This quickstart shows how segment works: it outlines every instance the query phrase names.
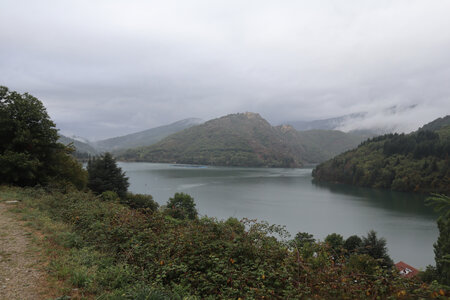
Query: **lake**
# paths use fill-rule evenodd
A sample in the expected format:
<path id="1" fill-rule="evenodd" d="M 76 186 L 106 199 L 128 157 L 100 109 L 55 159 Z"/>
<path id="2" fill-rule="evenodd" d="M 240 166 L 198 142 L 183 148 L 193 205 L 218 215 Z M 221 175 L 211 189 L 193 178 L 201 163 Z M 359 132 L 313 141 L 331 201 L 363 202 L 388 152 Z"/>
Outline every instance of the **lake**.
<path id="1" fill-rule="evenodd" d="M 230 217 L 264 220 L 272 224 L 285 225 L 287 230 L 294 236 L 299 231 L 311 233 L 317 239 L 323 240 L 329 233 L 335 232 L 347 237 L 354 234 L 365 235 L 372 229 L 376 231 L 380 237 L 386 238 L 390 255 L 396 263 L 401 260 L 415 267 L 424 269 L 428 264 L 434 264 L 433 243 L 437 241 L 438 233 L 436 222 L 437 217 L 431 208 L 424 205 L 425 196 L 408 193 L 404 193 L 334 184 L 312 183 L 311 168 L 288 169 L 262 168 L 202 167 L 150 163 L 132 163 L 118 162 L 129 178 L 131 192 L 138 193 L 151 194 L 159 204 L 163 204 L 177 192 L 189 193 L 194 199 L 200 214 L 223 219 Z"/>

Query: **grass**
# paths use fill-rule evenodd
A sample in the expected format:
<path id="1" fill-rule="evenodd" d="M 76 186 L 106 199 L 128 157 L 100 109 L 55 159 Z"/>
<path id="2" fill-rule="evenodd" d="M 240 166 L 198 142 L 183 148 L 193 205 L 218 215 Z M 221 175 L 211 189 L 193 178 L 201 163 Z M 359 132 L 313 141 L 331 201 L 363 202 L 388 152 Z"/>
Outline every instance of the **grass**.
<path id="1" fill-rule="evenodd" d="M 48 192 L 38 189 L 21 189 L 0 186 L 0 199 L 18 199 L 22 201 L 10 209 L 35 233 L 37 245 L 45 250 L 46 267 L 52 284 L 58 291 L 59 299 L 66 297 L 73 299 L 178 299 L 261 298 L 268 295 L 272 298 L 341 298 L 346 295 L 351 299 L 365 298 L 368 292 L 383 298 L 404 292 L 411 297 L 429 294 L 429 287 L 416 282 L 407 282 L 389 271 L 376 267 L 368 274 L 345 261 L 337 263 L 330 259 L 330 252 L 325 244 L 317 243 L 296 253 L 283 241 L 279 241 L 272 236 L 283 233 L 282 228 L 264 223 L 231 219 L 226 221 L 204 218 L 188 221 L 175 220 L 159 211 L 150 212 L 131 209 L 113 201 L 103 201 L 89 193 L 75 192 L 66 193 Z M 366 256 L 364 262 L 375 263 L 372 258 Z M 317 252 L 317 256 L 312 255 L 311 249 Z"/>
<path id="2" fill-rule="evenodd" d="M 19 200 L 20 202 L 9 208 L 10 212 L 27 227 L 32 229 L 33 233 L 26 234 L 32 236 L 33 246 L 28 250 L 32 252 L 42 250 L 45 256 L 41 260 L 47 262 L 46 269 L 49 275 L 49 285 L 61 295 L 54 299 L 132 299 L 172 299 L 171 295 L 158 290 L 151 296 L 153 289 L 146 287 L 142 295 L 130 296 L 130 285 L 135 284 L 136 279 L 134 273 L 127 264 L 119 264 L 108 255 L 99 251 L 85 243 L 80 235 L 76 233 L 70 225 L 65 222 L 60 221 L 49 213 L 47 206 L 40 201 L 35 201 L 39 197 L 52 197 L 45 195 L 32 196 L 34 192 L 30 189 L 23 189 L 11 187 L 0 186 L 0 201 Z M 8 259 L 9 253 L 0 253 L 1 259 Z M 140 291 L 137 287 L 133 289 Z"/>
<path id="3" fill-rule="evenodd" d="M 40 211 L 33 202 L 32 197 L 27 197 L 17 188 L 0 187 L 0 201 L 17 200 L 21 201 L 13 206 L 10 206 L 9 211 L 14 214 L 18 220 L 23 221 L 23 225 L 33 230 L 33 232 L 27 232 L 26 235 L 31 237 L 33 243 L 26 252 L 33 254 L 41 251 L 45 256 L 40 258 L 39 262 L 46 264 L 46 269 L 49 275 L 49 286 L 58 293 L 62 295 L 56 299 L 70 299 L 91 299 L 90 295 L 84 291 L 80 293 L 74 293 L 73 286 L 86 286 L 86 281 L 78 270 L 80 269 L 78 265 L 65 263 L 71 259 L 71 252 L 64 246 L 64 239 L 58 239 L 58 237 L 70 231 L 69 227 L 65 224 L 61 222 L 56 222 L 49 217 L 44 211 Z M 8 254 L 0 253 L 0 256 L 7 258 Z M 71 271 L 75 276 L 71 280 Z M 26 267 L 36 267 L 34 265 Z"/>

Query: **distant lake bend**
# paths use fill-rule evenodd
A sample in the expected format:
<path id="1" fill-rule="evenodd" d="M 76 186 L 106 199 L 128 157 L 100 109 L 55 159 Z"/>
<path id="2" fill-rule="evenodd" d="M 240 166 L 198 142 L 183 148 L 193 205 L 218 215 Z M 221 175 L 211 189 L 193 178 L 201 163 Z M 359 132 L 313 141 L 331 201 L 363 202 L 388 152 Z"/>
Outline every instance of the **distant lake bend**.
<path id="1" fill-rule="evenodd" d="M 312 183 L 311 168 L 289 169 L 267 168 L 248 168 L 181 166 L 168 164 L 146 163 L 132 163 L 118 162 L 129 178 L 131 192 L 138 193 L 151 194 L 158 203 L 163 204 L 177 192 L 189 193 L 194 199 L 200 214 L 223 219 L 230 217 L 255 219 L 267 221 L 271 224 L 286 225 L 287 230 L 294 236 L 299 231 L 311 233 L 317 239 L 323 240 L 328 234 L 335 232 L 347 237 L 354 234 L 364 235 L 373 228 L 380 237 L 386 238 L 390 256 L 396 261 L 402 260 L 413 266 L 424 269 L 428 264 L 434 264 L 433 243 L 437 241 L 438 233 L 436 222 L 437 217 L 431 208 L 424 205 L 425 196 L 421 195 L 332 184 Z"/>

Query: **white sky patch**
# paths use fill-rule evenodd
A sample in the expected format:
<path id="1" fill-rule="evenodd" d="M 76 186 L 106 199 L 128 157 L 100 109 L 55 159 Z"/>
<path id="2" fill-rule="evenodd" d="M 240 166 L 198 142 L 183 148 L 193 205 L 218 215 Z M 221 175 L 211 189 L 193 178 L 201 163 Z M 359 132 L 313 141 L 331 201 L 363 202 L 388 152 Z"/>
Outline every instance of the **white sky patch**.
<path id="1" fill-rule="evenodd" d="M 0 84 L 21 92 L 28 91 L 43 101 L 52 117 L 62 129 L 91 138 L 104 138 L 166 124 L 189 117 L 207 119 L 235 112 L 256 111 L 273 123 L 295 120 L 323 119 L 366 110 L 368 117 L 360 126 L 383 126 L 409 131 L 433 119 L 450 113 L 450 17 L 450 1 L 442 0 L 302 1 L 206 1 L 113 1 L 3 0 L 0 5 Z M 386 115 L 381 112 L 388 107 L 409 107 L 413 105 L 414 109 Z"/>

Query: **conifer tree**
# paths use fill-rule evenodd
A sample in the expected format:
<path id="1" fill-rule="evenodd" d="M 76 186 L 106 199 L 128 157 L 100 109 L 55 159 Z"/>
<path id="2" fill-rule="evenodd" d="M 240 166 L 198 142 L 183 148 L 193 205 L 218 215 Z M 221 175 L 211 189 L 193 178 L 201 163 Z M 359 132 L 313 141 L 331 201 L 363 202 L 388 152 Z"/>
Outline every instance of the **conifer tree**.
<path id="1" fill-rule="evenodd" d="M 106 153 L 103 155 L 89 160 L 87 168 L 89 176 L 88 183 L 88 187 L 93 191 L 98 194 L 100 194 L 106 191 L 113 191 L 117 193 L 121 198 L 125 197 L 129 184 L 128 179 L 125 175 L 121 168 L 117 166 L 117 164 L 115 160 L 110 153 Z"/>

